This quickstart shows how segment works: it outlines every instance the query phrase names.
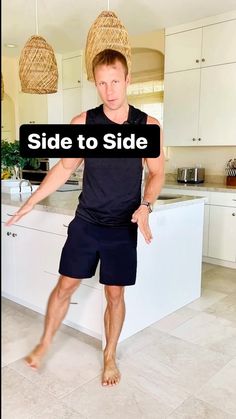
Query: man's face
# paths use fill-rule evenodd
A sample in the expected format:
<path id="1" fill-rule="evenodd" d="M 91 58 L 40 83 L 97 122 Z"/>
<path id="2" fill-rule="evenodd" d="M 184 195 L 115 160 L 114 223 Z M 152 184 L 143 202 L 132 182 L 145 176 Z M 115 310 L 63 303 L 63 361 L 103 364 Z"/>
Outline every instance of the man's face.
<path id="1" fill-rule="evenodd" d="M 105 106 L 112 110 L 115 110 L 120 108 L 126 100 L 126 95 L 127 87 L 129 83 L 129 76 L 125 77 L 125 70 L 121 62 L 117 61 L 111 65 L 100 65 L 95 68 L 94 76 L 95 78 L 95 83 L 100 97 Z"/>

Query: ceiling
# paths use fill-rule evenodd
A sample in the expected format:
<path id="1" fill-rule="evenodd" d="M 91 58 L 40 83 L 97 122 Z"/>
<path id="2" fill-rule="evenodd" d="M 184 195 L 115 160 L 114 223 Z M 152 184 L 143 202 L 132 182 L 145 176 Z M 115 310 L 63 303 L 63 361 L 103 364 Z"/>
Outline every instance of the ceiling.
<path id="1" fill-rule="evenodd" d="M 126 28 L 130 36 L 139 35 L 143 33 L 162 29 L 166 27 L 172 26 L 231 11 L 236 9 L 236 0 L 122 0 L 110 0 L 110 9 L 116 13 Z M 39 35 L 42 35 L 52 46 L 56 52 L 63 53 L 85 48 L 86 38 L 91 25 L 97 17 L 103 10 L 107 10 L 108 5 L 107 0 L 38 0 L 38 17 Z M 2 0 L 2 33 L 3 55 L 14 56 L 18 56 L 21 50 L 28 38 L 36 33 L 35 14 L 36 4 L 36 0 Z M 17 44 L 18 48 L 10 49 L 3 46 L 7 43 L 12 43 Z"/>

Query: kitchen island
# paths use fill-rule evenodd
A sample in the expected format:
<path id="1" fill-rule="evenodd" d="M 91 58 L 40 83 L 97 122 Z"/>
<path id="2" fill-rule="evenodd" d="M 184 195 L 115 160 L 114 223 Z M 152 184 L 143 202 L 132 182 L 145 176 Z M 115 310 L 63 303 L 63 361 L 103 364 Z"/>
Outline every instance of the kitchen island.
<path id="1" fill-rule="evenodd" d="M 126 318 L 119 342 L 125 339 L 194 300 L 200 297 L 201 289 L 202 248 L 203 232 L 204 198 L 198 197 L 177 195 L 171 199 L 166 196 L 157 200 L 149 219 L 153 237 L 151 244 L 147 244 L 139 231 L 138 236 L 138 259 L 137 278 L 135 286 L 127 287 L 125 292 L 126 308 Z M 35 209 L 15 225 L 10 227 L 3 226 L 3 279 L 2 292 L 5 297 L 43 314 L 45 313 L 47 300 L 50 292 L 57 282 L 58 274 L 58 265 L 61 249 L 66 239 L 67 227 L 74 215 L 78 199 L 78 192 L 56 192 L 49 197 L 40 202 Z M 106 306 L 103 285 L 99 283 L 99 265 L 95 275 L 92 279 L 83 279 L 81 285 L 72 297 L 72 302 L 64 323 L 101 340 L 104 347 L 105 339 L 103 321 L 104 311 Z M 28 195 L 11 194 L 2 194 L 2 222 L 6 221 L 28 197 Z"/>

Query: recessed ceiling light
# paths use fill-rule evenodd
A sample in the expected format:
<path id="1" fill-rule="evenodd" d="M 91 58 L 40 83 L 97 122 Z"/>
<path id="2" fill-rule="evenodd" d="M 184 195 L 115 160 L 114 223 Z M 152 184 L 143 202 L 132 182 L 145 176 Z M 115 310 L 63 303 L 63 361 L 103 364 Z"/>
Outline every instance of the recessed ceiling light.
<path id="1" fill-rule="evenodd" d="M 16 48 L 17 45 L 15 44 L 6 44 L 4 45 L 8 48 Z"/>

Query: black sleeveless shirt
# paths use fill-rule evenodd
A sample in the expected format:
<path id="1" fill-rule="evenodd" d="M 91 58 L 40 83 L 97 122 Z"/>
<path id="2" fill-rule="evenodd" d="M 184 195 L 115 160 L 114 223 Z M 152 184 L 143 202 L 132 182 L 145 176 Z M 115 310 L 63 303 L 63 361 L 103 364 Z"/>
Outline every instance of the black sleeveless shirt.
<path id="1" fill-rule="evenodd" d="M 84 158 L 83 186 L 82 191 L 79 197 L 79 203 L 76 212 L 77 216 L 89 222 L 110 226 L 115 226 L 130 225 L 133 212 L 139 207 L 141 198 L 141 187 L 143 166 L 142 165 L 142 158 Z M 103 110 L 103 104 L 98 107 L 87 111 L 86 124 L 114 124 L 116 123 L 108 119 Z M 147 114 L 129 105 L 129 113 L 127 123 L 140 124 L 147 124 Z"/>

